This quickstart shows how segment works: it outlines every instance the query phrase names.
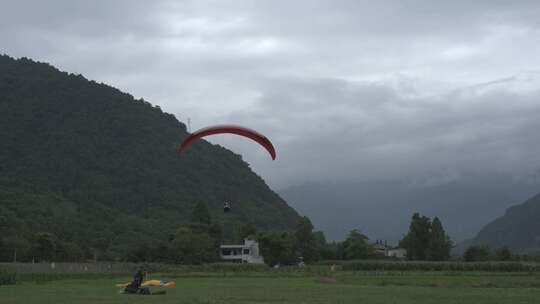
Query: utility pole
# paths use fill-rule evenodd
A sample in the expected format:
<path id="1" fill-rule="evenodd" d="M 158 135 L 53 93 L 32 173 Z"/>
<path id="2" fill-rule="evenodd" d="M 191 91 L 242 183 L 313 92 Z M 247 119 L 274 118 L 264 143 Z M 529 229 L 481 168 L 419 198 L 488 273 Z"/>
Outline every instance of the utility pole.
<path id="1" fill-rule="evenodd" d="M 189 117 L 187 120 L 188 128 L 188 132 L 191 133 L 191 120 Z"/>

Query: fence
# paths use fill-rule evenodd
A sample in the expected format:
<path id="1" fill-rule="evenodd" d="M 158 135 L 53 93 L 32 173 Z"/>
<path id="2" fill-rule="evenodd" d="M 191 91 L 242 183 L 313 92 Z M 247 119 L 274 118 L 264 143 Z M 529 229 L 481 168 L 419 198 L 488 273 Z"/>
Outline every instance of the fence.
<path id="1" fill-rule="evenodd" d="M 48 263 L 0 263 L 0 267 L 14 271 L 20 274 L 35 273 L 67 273 L 78 274 L 82 273 L 103 274 L 131 274 L 140 268 L 146 271 L 153 272 L 161 271 L 166 269 L 164 265 L 158 264 L 146 264 L 107 262 L 85 263 L 59 263 L 52 262 Z"/>

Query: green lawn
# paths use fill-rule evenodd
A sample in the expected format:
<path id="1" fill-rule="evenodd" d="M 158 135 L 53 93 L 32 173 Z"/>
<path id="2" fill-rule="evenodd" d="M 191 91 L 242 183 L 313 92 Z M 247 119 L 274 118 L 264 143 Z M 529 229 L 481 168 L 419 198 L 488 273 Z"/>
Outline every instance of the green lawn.
<path id="1" fill-rule="evenodd" d="M 331 277 L 301 277 L 235 276 L 223 277 L 211 276 L 205 277 L 185 276 L 174 279 L 178 286 L 155 288 L 157 290 L 167 290 L 167 295 L 151 296 L 120 295 L 114 284 L 130 280 L 126 277 L 118 279 L 62 280 L 43 283 L 25 283 L 9 286 L 0 286 L 0 304 L 63 303 L 224 303 L 439 303 L 540 303 L 540 278 L 539 274 L 509 273 L 467 273 L 455 274 L 433 273 L 388 273 L 384 274 L 368 273 L 347 273 L 337 273 Z"/>

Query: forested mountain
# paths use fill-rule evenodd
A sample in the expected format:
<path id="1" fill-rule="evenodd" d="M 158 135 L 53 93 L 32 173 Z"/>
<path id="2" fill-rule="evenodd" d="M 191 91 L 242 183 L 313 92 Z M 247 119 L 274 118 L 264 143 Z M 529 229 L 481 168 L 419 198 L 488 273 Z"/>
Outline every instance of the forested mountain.
<path id="1" fill-rule="evenodd" d="M 250 169 L 240 156 L 220 146 L 201 141 L 194 143 L 186 153 L 179 156 L 175 152 L 177 145 L 187 136 L 186 127 L 172 115 L 165 113 L 158 107 L 106 85 L 87 80 L 83 76 L 64 73 L 47 64 L 0 55 L 0 246 L 2 259 L 10 259 L 17 248 L 20 259 L 28 259 L 35 244 L 44 238 L 57 240 L 57 244 L 74 249 L 65 252 L 81 252 L 86 256 L 98 252 L 102 256 L 122 259 L 135 248 L 142 248 L 167 239 L 181 225 L 186 223 L 195 204 L 201 200 L 208 205 L 214 221 L 220 223 L 226 237 L 233 238 L 241 221 L 248 221 L 261 228 L 294 228 L 300 217 Z M 232 201 L 233 212 L 222 214 L 223 200 Z"/>
<path id="2" fill-rule="evenodd" d="M 329 239 L 342 240 L 347 231 L 356 228 L 376 239 L 385 239 L 395 244 L 406 233 L 411 215 L 417 211 L 430 217 L 439 216 L 451 238 L 456 241 L 472 238 L 485 224 L 502 215 L 506 208 L 538 192 L 540 188 L 540 181 L 535 176 L 528 179 L 518 180 L 508 176 L 471 176 L 442 183 L 390 181 L 378 181 L 355 183 L 344 183 L 308 184 L 279 190 L 279 192 L 289 204 L 301 213 L 309 217 L 317 229 L 323 230 Z"/>
<path id="3" fill-rule="evenodd" d="M 508 208 L 504 216 L 498 218 L 482 228 L 472 243 L 479 245 L 487 245 L 492 248 L 500 248 L 506 246 L 514 252 L 527 253 L 540 253 L 540 193 L 521 204 Z"/>

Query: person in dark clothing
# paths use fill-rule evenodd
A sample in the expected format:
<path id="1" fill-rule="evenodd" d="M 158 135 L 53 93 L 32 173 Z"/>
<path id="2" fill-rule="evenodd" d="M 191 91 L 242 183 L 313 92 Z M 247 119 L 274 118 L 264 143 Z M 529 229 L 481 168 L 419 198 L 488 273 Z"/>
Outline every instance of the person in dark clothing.
<path id="1" fill-rule="evenodd" d="M 224 206 L 223 209 L 224 207 L 224 212 L 226 213 L 230 211 L 231 209 L 230 203 L 228 202 L 224 202 Z"/>
<path id="2" fill-rule="evenodd" d="M 144 276 L 141 270 L 138 270 L 134 277 L 133 281 L 125 287 L 124 291 L 125 293 L 136 294 L 142 294 L 146 295 L 150 294 L 150 290 L 149 289 L 145 287 L 141 288 L 141 284 L 143 283 Z"/>

